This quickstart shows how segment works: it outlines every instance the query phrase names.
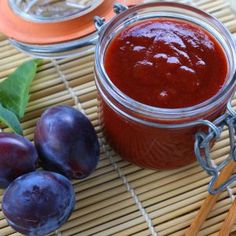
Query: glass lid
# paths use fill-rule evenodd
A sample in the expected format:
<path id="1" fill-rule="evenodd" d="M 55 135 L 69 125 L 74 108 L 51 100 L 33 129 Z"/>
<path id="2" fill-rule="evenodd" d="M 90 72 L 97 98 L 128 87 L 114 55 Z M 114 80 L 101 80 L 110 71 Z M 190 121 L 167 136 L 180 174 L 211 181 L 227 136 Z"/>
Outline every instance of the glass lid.
<path id="1" fill-rule="evenodd" d="M 115 15 L 113 8 L 114 4 L 117 2 L 124 5 L 131 6 L 142 3 L 144 0 L 0 0 L 0 32 L 7 36 L 11 40 L 21 47 L 23 51 L 28 45 L 31 51 L 44 51 L 48 49 L 51 51 L 55 49 L 56 51 L 65 47 L 71 49 L 71 45 L 78 45 L 79 41 L 81 40 L 86 43 L 85 39 L 89 41 L 93 41 L 97 38 L 96 29 L 94 25 L 94 16 L 99 16 L 109 22 Z M 59 47 L 56 46 L 60 43 Z"/>
<path id="2" fill-rule="evenodd" d="M 24 18 L 29 21 L 44 23 L 65 21 L 71 19 L 77 18 L 88 13 L 96 8 L 101 5 L 104 0 L 9 0 L 9 4 L 13 11 L 19 16 Z"/>

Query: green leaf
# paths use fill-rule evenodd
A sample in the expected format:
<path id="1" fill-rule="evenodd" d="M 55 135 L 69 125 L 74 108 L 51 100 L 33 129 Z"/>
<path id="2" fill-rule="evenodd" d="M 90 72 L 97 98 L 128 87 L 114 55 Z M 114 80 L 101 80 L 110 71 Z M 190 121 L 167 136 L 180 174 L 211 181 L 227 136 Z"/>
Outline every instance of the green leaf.
<path id="1" fill-rule="evenodd" d="M 11 111 L 20 119 L 24 116 L 26 107 L 28 103 L 29 99 L 29 90 L 31 83 L 34 78 L 36 74 L 37 68 L 38 65 L 42 63 L 42 60 L 38 59 L 34 59 L 36 60 L 31 60 L 24 63 L 16 69 L 13 73 L 9 75 L 7 79 L 0 83 L 0 101 L 3 107 L 4 107 Z"/>
<path id="2" fill-rule="evenodd" d="M 14 113 L 9 110 L 5 108 L 0 104 L 0 122 L 6 125 L 14 131 L 14 132 L 20 134 L 21 136 L 23 132 L 22 131 L 20 123 L 18 119 Z"/>

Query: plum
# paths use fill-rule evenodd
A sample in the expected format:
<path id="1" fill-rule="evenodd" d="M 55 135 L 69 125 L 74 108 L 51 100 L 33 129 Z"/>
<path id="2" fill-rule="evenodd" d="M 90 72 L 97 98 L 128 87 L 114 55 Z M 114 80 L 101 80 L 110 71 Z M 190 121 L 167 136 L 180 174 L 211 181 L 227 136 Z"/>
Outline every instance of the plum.
<path id="1" fill-rule="evenodd" d="M 38 159 L 38 155 L 36 150 L 33 144 L 27 139 L 19 135 L 11 133 L 0 133 L 0 188 L 6 188 L 9 184 L 12 181 L 16 178 L 21 175 L 35 170 L 37 166 Z"/>
<path id="2" fill-rule="evenodd" d="M 62 174 L 69 178 L 81 179 L 86 177 L 94 171 L 98 162 L 99 156 L 99 145 L 97 136 L 94 128 L 86 116 L 79 111 L 71 107 L 59 105 L 59 106 L 51 107 L 44 112 L 38 121 L 36 126 L 34 139 L 37 151 L 38 151 L 41 165 L 44 169 L 57 172 Z"/>
<path id="3" fill-rule="evenodd" d="M 3 196 L 2 205 L 2 209 L 8 223 L 18 232 L 28 235 L 37 235 L 42 236 L 52 232 L 59 228 L 69 217 L 75 205 L 75 194 L 71 183 L 66 177 L 57 173 L 45 171 L 35 171 L 17 178 L 9 185 Z"/>

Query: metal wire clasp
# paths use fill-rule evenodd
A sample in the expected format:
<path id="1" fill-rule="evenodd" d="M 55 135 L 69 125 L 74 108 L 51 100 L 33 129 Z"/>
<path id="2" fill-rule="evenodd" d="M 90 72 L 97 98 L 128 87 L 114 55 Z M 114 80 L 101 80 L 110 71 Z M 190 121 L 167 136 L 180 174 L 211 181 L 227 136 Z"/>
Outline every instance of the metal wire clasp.
<path id="1" fill-rule="evenodd" d="M 94 23 L 96 28 L 99 33 L 102 29 L 106 24 L 106 23 L 105 19 L 98 16 L 95 16 L 94 19 Z M 117 15 L 128 9 L 128 7 L 119 3 L 115 3 L 113 7 L 113 10 L 116 14 Z"/>
<path id="2" fill-rule="evenodd" d="M 236 175 L 231 176 L 225 183 L 216 188 L 214 186 L 221 171 L 231 160 L 236 161 L 235 135 L 236 131 L 236 113 L 232 107 L 230 101 L 227 105 L 227 112 L 215 120 L 216 121 L 211 122 L 204 120 L 201 123 L 209 127 L 207 131 L 202 131 L 197 133 L 195 137 L 195 141 L 194 148 L 195 154 L 202 168 L 212 177 L 208 186 L 208 190 L 210 194 L 216 194 L 226 189 L 230 184 L 236 180 Z M 228 156 L 221 163 L 217 163 L 211 158 L 210 154 L 210 150 L 213 145 L 220 137 L 220 135 L 226 126 L 229 132 L 230 146 L 230 151 Z"/>

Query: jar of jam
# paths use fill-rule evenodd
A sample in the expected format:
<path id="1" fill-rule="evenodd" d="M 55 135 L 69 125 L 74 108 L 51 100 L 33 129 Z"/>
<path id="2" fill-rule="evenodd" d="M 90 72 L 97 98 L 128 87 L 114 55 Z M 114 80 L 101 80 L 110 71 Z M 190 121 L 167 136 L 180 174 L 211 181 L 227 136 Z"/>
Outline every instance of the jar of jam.
<path id="1" fill-rule="evenodd" d="M 96 83 L 99 94 L 99 108 L 100 118 L 106 138 L 113 148 L 125 159 L 139 166 L 154 169 L 173 169 L 187 165 L 197 160 L 194 151 L 195 134 L 215 125 L 211 123 L 226 111 L 226 105 L 233 95 L 235 88 L 236 47 L 231 35 L 225 27 L 215 18 L 199 10 L 189 6 L 175 3 L 156 2 L 136 6 L 128 9 L 120 7 L 121 13 L 110 22 L 100 27 L 99 38 L 96 48 L 95 57 L 95 71 Z"/>

